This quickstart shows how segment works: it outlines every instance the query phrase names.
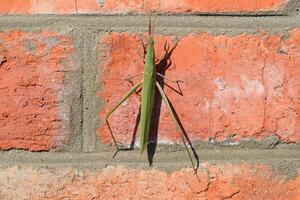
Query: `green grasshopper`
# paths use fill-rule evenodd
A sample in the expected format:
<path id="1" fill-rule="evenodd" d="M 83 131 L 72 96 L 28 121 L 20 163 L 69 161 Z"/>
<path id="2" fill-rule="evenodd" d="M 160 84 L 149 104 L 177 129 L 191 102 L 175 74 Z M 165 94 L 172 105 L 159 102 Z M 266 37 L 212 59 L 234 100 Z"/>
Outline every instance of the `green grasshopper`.
<path id="1" fill-rule="evenodd" d="M 139 135 L 140 141 L 140 150 L 141 154 L 144 152 L 148 144 L 148 140 L 150 129 L 151 120 L 155 99 L 155 91 L 157 87 L 164 103 L 169 111 L 174 122 L 176 126 L 177 131 L 179 131 L 182 140 L 185 147 L 187 151 L 194 170 L 196 172 L 199 165 L 198 158 L 196 154 L 194 149 L 192 148 L 194 154 L 197 161 L 197 165 L 196 167 L 192 158 L 190 150 L 189 150 L 185 141 L 186 136 L 184 131 L 177 118 L 170 103 L 161 86 L 157 80 L 157 75 L 164 77 L 164 76 L 156 72 L 155 57 L 154 47 L 153 32 L 153 23 L 150 16 L 149 22 L 148 41 L 148 45 L 145 58 L 145 63 L 144 68 L 143 79 L 131 88 L 123 97 L 107 114 L 105 118 L 106 123 L 108 127 L 112 138 L 117 150 L 113 157 L 121 150 L 127 150 L 119 147 L 113 133 L 108 119 L 111 114 L 127 99 L 135 92 L 141 87 L 142 89 L 142 95 L 141 108 L 139 129 L 140 133 Z M 166 43 L 165 46 L 165 51 L 167 51 L 166 48 Z M 130 77 L 132 78 L 136 76 Z"/>

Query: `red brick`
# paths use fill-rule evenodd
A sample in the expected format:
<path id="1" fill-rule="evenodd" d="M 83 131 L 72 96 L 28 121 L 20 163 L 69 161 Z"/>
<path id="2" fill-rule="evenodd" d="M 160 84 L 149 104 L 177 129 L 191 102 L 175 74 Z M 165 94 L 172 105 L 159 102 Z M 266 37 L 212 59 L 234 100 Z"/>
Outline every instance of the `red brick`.
<path id="1" fill-rule="evenodd" d="M 296 29 L 290 32 L 290 37 L 287 41 L 274 36 L 267 38 L 269 42 L 268 41 L 266 48 L 276 55 L 268 56 L 265 61 L 265 81 L 267 92 L 265 126 L 267 132 L 271 132 L 275 133 L 284 140 L 294 142 L 300 142 L 300 101 L 299 97 L 300 91 L 300 67 L 299 69 L 300 59 L 299 55 L 300 49 L 300 29 Z"/>
<path id="2" fill-rule="evenodd" d="M 248 1 L 240 0 L 206 0 L 202 1 L 194 0 L 166 0 L 162 1 L 158 0 L 149 0 L 145 1 L 139 0 L 130 1 L 126 0 L 106 0 L 104 3 L 104 9 L 112 11 L 117 11 L 122 12 L 127 11 L 142 12 L 142 13 L 151 11 L 175 13 L 197 12 L 210 13 L 235 12 L 250 12 L 265 11 L 278 10 L 282 10 L 287 1 L 283 0 L 263 0 L 259 1 L 252 0 Z"/>
<path id="3" fill-rule="evenodd" d="M 110 167 L 96 171 L 80 170 L 69 168 L 62 168 L 55 170 L 24 168 L 13 167 L 0 170 L 0 196 L 4 199 L 50 200 L 72 199 L 76 200 L 89 199 L 156 199 L 158 198 L 162 200 L 176 199 L 193 200 L 191 199 L 210 200 L 228 199 L 237 200 L 252 199 L 281 200 L 298 200 L 300 196 L 300 178 L 299 174 L 288 180 L 284 180 L 284 177 L 277 175 L 267 167 L 262 165 L 233 164 L 211 165 L 203 164 L 197 176 L 194 175 L 192 170 L 184 169 L 170 173 L 157 170 L 143 170 L 120 167 Z"/>
<path id="4" fill-rule="evenodd" d="M 255 0 L 243 1 L 245 0 L 205 0 L 200 2 L 197 0 L 166 0 L 162 1 L 158 0 L 149 0 L 145 1 L 139 0 L 105 0 L 103 5 L 101 5 L 95 0 L 37 0 L 1 0 L 0 9 L 0 14 L 64 14 L 87 13 L 122 13 L 131 12 L 144 13 L 156 11 L 156 12 L 177 13 L 190 13 L 199 12 L 206 13 L 247 12 L 272 11 L 283 10 L 288 0 L 260 0 L 259 2 Z"/>
<path id="5" fill-rule="evenodd" d="M 286 142 L 300 142 L 300 110 L 299 95 L 300 87 L 299 54 L 300 50 L 299 29 L 293 29 L 286 40 L 281 34 L 272 35 L 262 32 L 255 34 L 243 34 L 231 37 L 222 35 L 214 36 L 206 33 L 198 35 L 192 34 L 181 38 L 171 56 L 171 65 L 165 75 L 170 79 L 175 80 L 179 79 L 185 81 L 181 86 L 184 95 L 182 97 L 165 86 L 165 91 L 173 104 L 191 140 L 205 140 L 212 138 L 222 142 L 232 136 L 231 140 L 236 141 L 249 138 L 261 139 L 270 136 L 278 136 Z M 101 51 L 99 59 L 103 61 L 100 82 L 103 86 L 100 95 L 106 105 L 100 114 L 100 118 L 131 88 L 130 84 L 123 79 L 143 72 L 143 64 L 139 55 L 141 44 L 138 36 L 125 34 L 111 33 L 101 38 Z M 117 138 L 121 142 L 130 141 L 136 123 L 136 119 L 140 102 L 140 96 L 134 94 L 127 102 L 112 115 L 110 119 Z M 172 120 L 163 104 L 158 130 L 160 142 L 169 142 L 179 140 L 179 135 L 175 130 Z M 155 45 L 157 58 L 161 57 L 162 53 L 163 41 L 167 40 L 172 45 L 170 36 L 166 37 L 156 36 Z M 107 127 L 104 126 L 97 131 L 102 141 L 107 142 L 111 140 Z M 169 83 L 175 88 L 176 84 Z M 135 82 L 142 78 L 138 77 Z"/>
<path id="6" fill-rule="evenodd" d="M 80 13 L 99 13 L 103 12 L 101 5 L 96 1 L 98 0 L 77 0 L 77 12 Z"/>
<path id="7" fill-rule="evenodd" d="M 31 1 L 29 0 L 13 0 L 15 1 L 7 0 L 2 0 L 0 6 L 0 13 L 3 14 L 25 14 L 29 13 L 29 9 L 31 6 Z"/>
<path id="8" fill-rule="evenodd" d="M 73 0 L 62 1 L 58 0 L 49 1 L 47 0 L 38 0 L 40 1 L 32 0 L 3 0 L 0 5 L 0 13 L 5 14 L 68 14 L 75 13 L 75 4 Z"/>
<path id="9" fill-rule="evenodd" d="M 67 126 L 66 122 L 60 112 L 59 97 L 65 84 L 64 72 L 71 70 L 71 56 L 74 51 L 72 44 L 72 37 L 60 35 L 57 33 L 45 31 L 38 33 L 34 33 L 19 31 L 9 31 L 7 32 L 0 32 L 0 54 L 5 60 L 0 66 L 0 90 L 2 95 L 0 98 L 0 149 L 9 149 L 13 148 L 33 150 L 47 150 L 55 148 L 59 144 L 67 142 L 64 133 Z"/>
<path id="10" fill-rule="evenodd" d="M 65 14 L 88 13 L 94 13 L 100 11 L 100 7 L 96 0 L 63 0 L 65 1 L 57 0 L 37 0 L 39 1 L 33 0 L 2 0 L 0 7 L 0 14 Z"/>

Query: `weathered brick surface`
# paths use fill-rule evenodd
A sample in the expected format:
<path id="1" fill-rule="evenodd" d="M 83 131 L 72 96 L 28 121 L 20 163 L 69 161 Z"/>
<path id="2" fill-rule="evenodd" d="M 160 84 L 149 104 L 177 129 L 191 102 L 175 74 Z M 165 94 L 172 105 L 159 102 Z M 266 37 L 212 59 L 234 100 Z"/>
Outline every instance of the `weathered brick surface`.
<path id="1" fill-rule="evenodd" d="M 8 200 L 19 200 L 23 199 L 30 200 L 44 200 L 49 199 L 53 200 L 72 199 L 76 200 L 89 199 L 158 199 L 190 200 L 192 199 L 207 200 L 205 199 L 214 200 L 228 199 L 237 200 L 249 199 L 280 200 L 297 200 L 300 196 L 300 190 L 298 186 L 300 183 L 300 175 L 286 180 L 282 177 L 273 173 L 274 172 L 264 165 L 259 165 L 251 166 L 244 164 L 235 165 L 231 164 L 213 165 L 203 164 L 198 174 L 198 180 L 194 175 L 192 170 L 184 169 L 169 174 L 158 170 L 144 170 L 132 169 L 121 167 L 110 167 L 94 172 L 86 170 L 83 171 L 70 168 L 61 168 L 55 171 L 44 169 L 23 168 L 13 167 L 0 170 L 0 198 Z"/>
<path id="2" fill-rule="evenodd" d="M 181 85 L 183 96 L 179 95 L 165 86 L 165 90 L 176 110 L 189 137 L 194 140 L 205 140 L 212 138 L 221 141 L 231 138 L 234 142 L 247 138 L 254 138 L 259 139 L 270 136 L 276 136 L 287 142 L 300 142 L 300 104 L 299 100 L 300 86 L 300 59 L 299 55 L 300 49 L 300 29 L 290 30 L 287 38 L 280 34 L 270 34 L 263 32 L 255 34 L 243 34 L 231 37 L 221 35 L 215 36 L 205 33 L 197 35 L 193 34 L 180 38 L 170 57 L 171 66 L 166 70 L 166 77 L 173 80 L 179 79 L 184 81 Z M 143 62 L 139 55 L 142 51 L 139 37 L 134 35 L 111 33 L 101 38 L 100 46 L 101 51 L 99 60 L 103 63 L 99 66 L 102 88 L 100 95 L 106 105 L 100 114 L 100 118 L 131 88 L 131 84 L 123 79 L 143 72 Z M 121 142 L 129 142 L 136 125 L 136 120 L 141 97 L 134 94 L 132 98 L 125 102 L 110 119 L 117 138 Z M 159 138 L 160 142 L 173 141 L 180 138 L 165 107 L 162 103 L 161 113 L 154 114 L 154 120 L 160 116 L 159 131 Z M 156 57 L 160 58 L 163 53 L 163 44 L 166 39 L 172 47 L 171 36 L 165 37 L 157 36 L 155 39 Z M 103 142 L 111 141 L 107 127 L 104 126 L 97 131 Z M 176 89 L 176 84 L 164 81 Z M 134 78 L 135 83 L 143 77 Z"/>
<path id="3" fill-rule="evenodd" d="M 251 12 L 264 11 L 279 10 L 283 9 L 287 1 L 283 0 L 265 0 L 257 1 L 249 0 L 251 1 L 233 0 L 206 0 L 202 1 L 194 0 L 150 0 L 146 1 L 142 0 L 127 1 L 125 0 L 121 1 L 117 0 L 106 0 L 104 3 L 104 8 L 108 10 L 117 11 L 122 11 L 147 12 L 151 11 L 177 13 L 199 12 L 208 13 L 236 12 Z"/>
<path id="4" fill-rule="evenodd" d="M 88 13 L 125 13 L 132 12 L 143 13 L 152 12 L 177 13 L 193 13 L 197 12 L 204 13 L 226 13 L 230 12 L 234 13 L 268 11 L 274 11 L 283 10 L 288 1 L 289 0 L 262 0 L 258 1 L 252 0 L 205 0 L 200 2 L 197 0 L 132 0 L 104 0 L 104 2 L 97 0 L 37 0 L 1 0 L 0 9 L 0 14 L 65 14 Z"/>
<path id="5" fill-rule="evenodd" d="M 33 0 L 2 0 L 0 6 L 0 13 L 3 14 L 65 14 L 88 13 L 94 13 L 100 11 L 100 6 L 96 0 L 63 0 L 65 1 L 57 0 L 37 0 L 39 1 Z"/>
<path id="6" fill-rule="evenodd" d="M 71 57 L 75 50 L 72 45 L 72 37 L 53 32 L 45 31 L 38 33 L 33 33 L 15 30 L 13 31 L 0 32 L 0 89 L 1 93 L 0 102 L 0 149 L 9 149 L 13 148 L 33 150 L 47 150 L 55 148 L 59 144 L 67 142 L 65 133 L 68 126 L 68 120 L 62 115 L 60 107 L 59 96 L 62 92 L 65 82 L 65 72 L 75 70 L 75 65 Z"/>

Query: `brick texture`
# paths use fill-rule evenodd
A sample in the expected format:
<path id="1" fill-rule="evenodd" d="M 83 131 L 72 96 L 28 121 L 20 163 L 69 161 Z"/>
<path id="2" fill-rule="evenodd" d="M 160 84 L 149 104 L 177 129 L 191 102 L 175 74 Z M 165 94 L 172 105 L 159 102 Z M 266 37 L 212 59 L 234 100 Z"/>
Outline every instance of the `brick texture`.
<path id="1" fill-rule="evenodd" d="M 194 0 L 123 0 L 104 0 L 104 2 L 97 0 L 37 0 L 1 0 L 0 9 L 0 14 L 65 14 L 88 13 L 126 13 L 130 12 L 139 13 L 157 12 L 170 13 L 236 13 L 249 12 L 272 11 L 279 11 L 284 9 L 288 1 L 289 0 L 259 0 L 261 1 L 253 0 L 206 0 L 202 1 Z"/>
<path id="2" fill-rule="evenodd" d="M 246 1 L 240 0 L 206 0 L 202 1 L 194 0 L 139 0 L 130 1 L 124 0 L 121 1 L 117 0 L 106 0 L 104 4 L 104 8 L 108 10 L 121 12 L 123 11 L 140 12 L 144 13 L 154 11 L 158 12 L 171 13 L 185 13 L 192 12 L 212 13 L 235 12 L 247 12 L 268 11 L 281 10 L 288 1 L 282 0 L 263 0 L 259 1 L 251 0 Z"/>
<path id="3" fill-rule="evenodd" d="M 197 35 L 193 34 L 179 38 L 178 44 L 175 48 L 171 36 L 156 36 L 155 41 L 156 58 L 160 58 L 163 53 L 163 45 L 166 40 L 174 49 L 170 55 L 169 66 L 165 73 L 167 78 L 174 80 L 180 79 L 185 82 L 180 84 L 183 93 L 182 97 L 165 85 L 165 92 L 169 97 L 190 139 L 206 141 L 211 138 L 221 141 L 227 140 L 236 141 L 249 138 L 261 139 L 270 136 L 276 136 L 287 142 L 300 142 L 300 104 L 299 100 L 300 86 L 299 78 L 300 74 L 300 59 L 299 55 L 300 49 L 300 29 L 289 30 L 289 35 L 286 39 L 282 34 L 270 34 L 263 32 L 255 34 L 243 34 L 231 37 L 221 35 L 215 36 L 205 33 Z M 123 79 L 143 72 L 143 63 L 139 54 L 142 54 L 140 39 L 146 41 L 146 36 L 140 36 L 115 33 L 111 33 L 101 38 L 100 44 L 101 76 L 100 83 L 104 86 L 99 94 L 106 104 L 104 108 L 100 113 L 100 118 L 131 88 L 131 84 Z M 117 138 L 121 142 L 129 142 L 135 129 L 137 116 L 140 103 L 140 96 L 135 94 L 122 105 L 110 119 Z M 155 108 L 154 121 L 159 119 L 159 142 L 171 142 L 179 139 L 179 135 L 176 131 L 166 107 L 162 104 L 160 113 L 160 107 Z M 103 143 L 111 140 L 107 127 L 104 126 L 97 131 Z M 165 83 L 178 90 L 176 85 L 165 80 Z M 138 77 L 134 80 L 135 84 L 142 77 Z"/>
<path id="4" fill-rule="evenodd" d="M 171 199 L 178 200 L 190 200 L 194 199 L 205 200 L 221 200 L 225 199 L 236 200 L 250 199 L 279 200 L 297 200 L 300 196 L 300 190 L 298 186 L 300 183 L 300 175 L 286 180 L 281 176 L 274 174 L 274 172 L 264 165 L 256 165 L 252 166 L 244 164 L 231 164 L 213 165 L 203 164 L 197 176 L 194 175 L 192 170 L 186 169 L 169 173 L 157 170 L 145 170 L 132 169 L 121 167 L 110 167 L 94 172 L 86 170 L 80 170 L 68 168 L 61 168 L 55 171 L 45 169 L 21 168 L 15 167 L 0 169 L 0 198 L 7 199 L 46 200 L 55 200 L 72 199 L 76 200 L 89 199 L 158 199 L 167 200 Z"/>
<path id="5" fill-rule="evenodd" d="M 59 0 L 38 0 L 40 1 L 32 0 L 2 0 L 0 7 L 0 13 L 3 14 L 65 14 L 88 13 L 94 13 L 100 11 L 100 7 L 96 0 L 67 0 L 63 1 Z"/>
<path id="6" fill-rule="evenodd" d="M 75 49 L 72 46 L 72 37 L 61 35 L 57 33 L 46 31 L 38 33 L 33 33 L 15 30 L 15 31 L 0 32 L 0 89 L 1 93 L 0 102 L 0 149 L 9 149 L 14 148 L 32 150 L 47 150 L 55 148 L 59 144 L 67 142 L 63 134 L 68 124 L 60 112 L 59 96 L 64 86 L 65 80 L 64 72 L 72 70 L 74 66 L 72 56 Z"/>

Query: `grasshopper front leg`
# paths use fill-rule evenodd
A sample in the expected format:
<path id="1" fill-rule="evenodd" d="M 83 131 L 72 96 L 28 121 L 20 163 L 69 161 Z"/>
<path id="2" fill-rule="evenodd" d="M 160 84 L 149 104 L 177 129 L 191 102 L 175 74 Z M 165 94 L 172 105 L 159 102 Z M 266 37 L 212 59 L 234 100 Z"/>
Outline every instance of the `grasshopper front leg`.
<path id="1" fill-rule="evenodd" d="M 116 151 L 113 157 L 115 157 L 117 153 L 121 150 L 123 150 L 124 149 L 119 147 L 115 138 L 109 122 L 108 119 L 111 114 L 127 99 L 143 84 L 143 81 L 141 81 L 138 83 L 130 89 L 116 105 L 108 112 L 105 118 L 106 123 L 108 127 L 110 133 L 114 143 L 116 147 Z"/>
<path id="2" fill-rule="evenodd" d="M 196 173 L 199 166 L 199 160 L 197 155 L 194 149 L 192 147 L 192 150 L 197 162 L 196 166 L 192 158 L 192 155 L 185 141 L 187 138 L 183 129 L 178 121 L 177 117 L 176 117 L 172 108 L 170 104 L 168 99 L 159 83 L 156 80 L 156 85 L 162 98 L 162 99 L 170 113 L 174 123 L 175 123 L 176 128 L 179 132 L 180 136 L 182 140 L 186 150 L 187 150 L 191 163 L 195 173 Z"/>
<path id="3" fill-rule="evenodd" d="M 134 83 L 133 83 L 132 79 L 138 76 L 142 76 L 143 74 L 142 72 L 141 74 L 137 74 L 132 76 L 128 78 L 125 78 L 124 80 L 129 82 L 132 86 L 133 87 L 134 87 Z M 141 87 L 138 91 L 135 91 L 136 95 L 137 94 L 141 91 Z"/>
<path id="4" fill-rule="evenodd" d="M 185 83 L 181 80 L 173 80 L 169 79 L 165 76 L 159 73 L 156 73 L 157 75 L 167 80 L 168 81 L 172 82 L 173 83 Z"/>

